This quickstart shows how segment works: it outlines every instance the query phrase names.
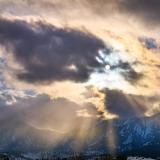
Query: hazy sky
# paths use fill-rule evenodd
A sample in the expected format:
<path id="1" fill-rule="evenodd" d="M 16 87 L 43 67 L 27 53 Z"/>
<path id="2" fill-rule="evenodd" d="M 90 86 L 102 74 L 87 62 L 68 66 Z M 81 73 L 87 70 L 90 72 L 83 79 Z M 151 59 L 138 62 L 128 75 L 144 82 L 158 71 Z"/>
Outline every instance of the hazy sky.
<path id="1" fill-rule="evenodd" d="M 128 118 L 134 116 L 151 116 L 160 112 L 160 107 L 160 41 L 159 37 L 160 33 L 160 0 L 0 0 L 0 104 L 0 119 L 3 125 L 8 125 L 8 121 L 12 118 L 26 123 L 37 128 L 52 130 L 61 133 L 68 132 L 81 122 L 75 120 L 80 117 L 84 120 L 84 126 L 90 126 L 97 119 Z M 82 128 L 82 134 L 78 135 L 78 138 L 85 134 Z"/>

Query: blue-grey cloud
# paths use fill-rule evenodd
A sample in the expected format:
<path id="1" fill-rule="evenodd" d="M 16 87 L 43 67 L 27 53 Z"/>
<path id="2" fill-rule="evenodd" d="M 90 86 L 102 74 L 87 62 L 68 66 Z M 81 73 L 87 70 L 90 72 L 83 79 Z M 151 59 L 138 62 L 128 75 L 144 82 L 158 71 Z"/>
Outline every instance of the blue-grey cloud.
<path id="1" fill-rule="evenodd" d="M 148 49 L 159 49 L 159 46 L 156 40 L 156 39 L 148 37 L 140 37 L 139 40 L 144 46 L 145 47 Z"/>

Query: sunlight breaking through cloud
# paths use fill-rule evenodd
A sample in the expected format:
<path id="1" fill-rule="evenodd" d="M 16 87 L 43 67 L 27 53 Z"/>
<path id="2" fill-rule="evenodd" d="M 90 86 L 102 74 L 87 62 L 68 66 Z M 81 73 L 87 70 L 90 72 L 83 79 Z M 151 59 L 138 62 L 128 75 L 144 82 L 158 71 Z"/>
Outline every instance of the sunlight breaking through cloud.
<path id="1" fill-rule="evenodd" d="M 25 137 L 25 131 L 39 142 L 39 138 L 45 147 L 52 146 L 56 147 L 64 143 L 71 143 L 71 147 L 78 151 L 84 148 L 96 146 L 98 140 L 103 148 L 107 146 L 111 152 L 115 152 L 119 144 L 118 133 L 116 129 L 118 121 L 135 117 L 139 119 L 154 117 L 160 113 L 160 43 L 159 36 L 160 32 L 159 28 L 160 20 L 159 16 L 160 10 L 160 3 L 156 0 L 116 0 L 68 0 L 64 1 L 58 0 L 41 0 L 37 1 L 29 0 L 0 0 L 0 109 L 0 128 L 14 130 L 16 137 Z"/>

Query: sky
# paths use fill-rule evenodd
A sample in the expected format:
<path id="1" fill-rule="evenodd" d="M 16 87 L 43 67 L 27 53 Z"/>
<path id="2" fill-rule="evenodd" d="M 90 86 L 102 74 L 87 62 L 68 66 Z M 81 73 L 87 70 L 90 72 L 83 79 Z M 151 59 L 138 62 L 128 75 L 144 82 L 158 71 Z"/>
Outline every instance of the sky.
<path id="1" fill-rule="evenodd" d="M 61 134 L 70 133 L 78 125 L 82 131 L 75 135 L 75 138 L 79 139 L 87 137 L 85 128 L 90 128 L 95 122 L 95 120 L 111 120 L 116 118 L 149 117 L 158 114 L 160 110 L 160 41 L 159 37 L 160 31 L 160 0 L 57 0 L 0 0 L 0 104 L 0 125 L 8 127 L 14 125 L 16 129 L 17 121 L 40 129 L 53 131 Z M 76 119 L 82 118 L 81 122 Z M 13 119 L 12 123 L 9 122 Z"/>

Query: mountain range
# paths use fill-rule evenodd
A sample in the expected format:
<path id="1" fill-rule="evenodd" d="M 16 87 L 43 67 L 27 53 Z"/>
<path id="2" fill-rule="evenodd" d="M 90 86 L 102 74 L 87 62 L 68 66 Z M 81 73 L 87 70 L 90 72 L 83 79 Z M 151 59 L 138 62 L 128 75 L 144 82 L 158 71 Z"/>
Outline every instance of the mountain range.
<path id="1" fill-rule="evenodd" d="M 44 152 L 51 153 L 52 155 L 57 154 L 71 154 L 74 152 L 80 152 L 86 154 L 100 154 L 104 153 L 111 154 L 121 154 L 129 156 L 160 157 L 160 115 L 158 114 L 151 117 L 140 117 L 110 120 L 97 120 L 94 127 L 98 127 L 98 134 L 94 135 L 91 139 L 86 138 L 80 146 L 75 149 L 74 146 L 78 146 L 79 142 L 77 139 L 67 135 L 68 133 L 64 134 L 60 141 L 58 141 L 59 137 L 59 133 L 50 130 L 38 129 L 32 126 L 31 126 L 17 122 L 15 122 L 17 127 L 10 127 L 8 128 L 4 126 L 0 128 L 0 153 L 4 154 L 38 154 Z M 91 130 L 87 130 L 88 136 Z"/>

